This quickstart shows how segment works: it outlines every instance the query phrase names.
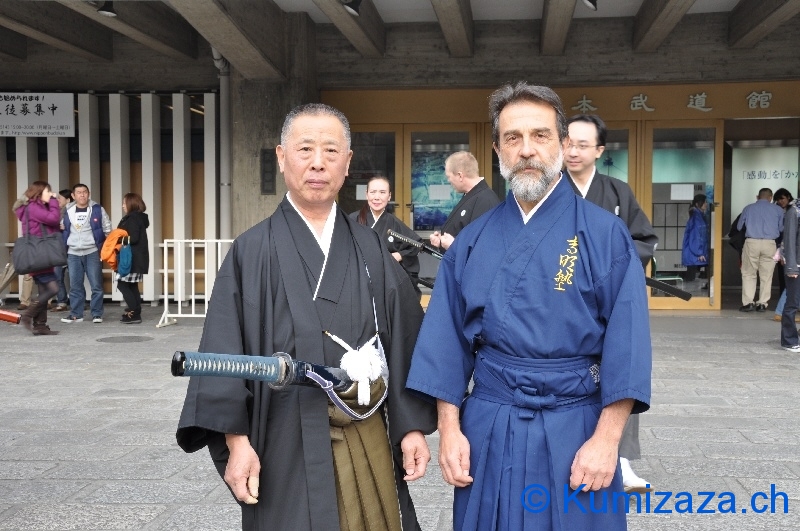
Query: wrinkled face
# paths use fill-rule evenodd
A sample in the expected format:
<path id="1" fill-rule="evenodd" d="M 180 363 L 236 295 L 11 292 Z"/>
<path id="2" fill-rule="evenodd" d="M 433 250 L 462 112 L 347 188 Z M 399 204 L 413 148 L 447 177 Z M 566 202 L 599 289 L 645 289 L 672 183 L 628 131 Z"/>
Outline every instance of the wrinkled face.
<path id="1" fill-rule="evenodd" d="M 559 142 L 555 110 L 547 104 L 535 102 L 522 101 L 507 105 L 500 113 L 498 123 L 498 145 L 494 146 L 499 158 L 501 172 L 518 201 L 537 202 L 542 198 L 559 176 L 563 161 L 563 146 L 567 141 Z"/>
<path id="2" fill-rule="evenodd" d="M 591 123 L 578 121 L 569 124 L 569 142 L 565 150 L 565 164 L 567 169 L 574 174 L 579 174 L 594 167 L 596 161 L 602 154 L 606 147 L 597 145 L 597 130 L 595 125 Z"/>
<path id="3" fill-rule="evenodd" d="M 348 149 L 343 126 L 336 117 L 327 115 L 299 115 L 293 122 L 287 138 L 286 145 L 279 145 L 276 149 L 280 170 L 282 171 L 293 201 L 301 208 L 313 208 L 332 204 L 341 187 L 348 172 L 352 151 Z"/>
<path id="4" fill-rule="evenodd" d="M 83 208 L 87 207 L 89 202 L 90 194 L 89 189 L 85 187 L 77 187 L 73 192 L 73 197 L 78 207 Z"/>
<path id="5" fill-rule="evenodd" d="M 382 212 L 386 207 L 391 199 L 390 184 L 382 179 L 375 179 L 369 182 L 367 190 L 367 199 L 373 212 Z"/>

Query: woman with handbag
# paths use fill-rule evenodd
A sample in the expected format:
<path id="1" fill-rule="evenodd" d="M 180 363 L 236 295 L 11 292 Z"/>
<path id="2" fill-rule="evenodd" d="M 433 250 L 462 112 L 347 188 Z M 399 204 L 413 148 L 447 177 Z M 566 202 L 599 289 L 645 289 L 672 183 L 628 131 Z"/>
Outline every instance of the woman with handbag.
<path id="1" fill-rule="evenodd" d="M 22 233 L 38 237 L 55 232 L 60 233 L 60 221 L 61 217 L 59 204 L 49 184 L 43 181 L 36 181 L 30 185 L 23 195 L 15 202 L 13 208 L 22 225 Z M 38 298 L 32 301 L 28 308 L 22 313 L 21 320 L 22 324 L 35 335 L 55 335 L 59 332 L 50 330 L 47 324 L 47 303 L 49 299 L 58 293 L 57 278 L 52 267 L 30 273 L 38 288 Z"/>
<path id="2" fill-rule="evenodd" d="M 129 272 L 117 273 L 117 285 L 128 307 L 120 320 L 123 324 L 136 324 L 141 323 L 141 298 L 138 283 L 142 281 L 143 275 L 148 273 L 149 267 L 149 248 L 146 230 L 149 226 L 149 217 L 145 214 L 146 206 L 140 195 L 135 193 L 128 193 L 123 197 L 122 208 L 124 214 L 117 227 L 128 231 L 128 236 L 122 240 L 123 247 L 128 245 L 132 254 L 131 266 Z"/>

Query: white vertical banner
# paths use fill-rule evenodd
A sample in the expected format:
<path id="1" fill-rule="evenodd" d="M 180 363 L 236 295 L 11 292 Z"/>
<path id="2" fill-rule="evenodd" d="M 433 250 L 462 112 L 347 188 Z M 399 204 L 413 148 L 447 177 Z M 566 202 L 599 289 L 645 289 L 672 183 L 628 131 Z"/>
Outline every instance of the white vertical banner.
<path id="1" fill-rule="evenodd" d="M 186 94 L 177 93 L 172 95 L 173 113 L 173 179 L 173 239 L 189 239 L 193 238 L 191 225 L 192 217 L 191 159 L 190 99 Z M 192 280 L 193 256 L 185 256 L 185 246 L 176 246 L 176 264 L 183 264 L 183 271 L 175 271 L 175 295 L 178 302 L 186 301 L 186 283 Z"/>
<path id="2" fill-rule="evenodd" d="M 144 276 L 142 297 L 156 305 L 163 293 L 162 284 L 163 275 L 162 267 L 168 267 L 163 262 L 163 249 L 159 248 L 163 240 L 162 235 L 162 228 L 163 224 L 161 202 L 161 184 L 162 180 L 161 165 L 161 144 L 160 97 L 154 94 L 141 94 L 142 165 L 142 196 L 149 214 L 150 224 L 148 231 L 149 257 L 150 257 L 149 274 Z"/>
<path id="3" fill-rule="evenodd" d="M 129 100 L 127 96 L 120 94 L 109 94 L 110 174 L 110 205 L 105 205 L 114 227 L 118 224 L 123 215 L 122 206 L 122 197 L 130 191 L 130 148 L 129 119 Z M 116 287 L 115 275 L 112 275 L 112 301 L 123 301 L 122 295 Z"/>
<path id="4" fill-rule="evenodd" d="M 218 216 L 218 168 L 217 119 L 217 95 L 213 93 L 205 93 L 203 101 L 204 117 L 204 180 L 203 190 L 204 204 L 204 240 L 214 240 L 218 238 L 218 228 L 217 224 Z M 205 261 L 204 268 L 206 280 L 204 284 L 207 290 L 204 296 L 209 301 L 217 272 L 218 248 L 214 245 L 207 245 L 205 251 Z"/>
<path id="5" fill-rule="evenodd" d="M 38 156 L 38 139 L 35 137 L 16 137 L 16 187 L 17 191 L 16 196 L 12 201 L 12 203 L 26 191 L 30 184 L 39 179 Z M 17 229 L 18 235 L 21 235 L 21 224 L 17 222 Z M 19 286 L 22 286 L 23 276 L 18 276 Z"/>
<path id="6" fill-rule="evenodd" d="M 39 180 L 38 151 L 38 139 L 34 137 L 16 137 L 16 197 L 21 196 L 33 182 Z"/>
<path id="7" fill-rule="evenodd" d="M 98 101 L 97 97 L 91 94 L 78 94 L 79 122 L 78 128 L 79 138 L 80 182 L 89 187 L 91 196 L 95 202 L 100 203 L 101 189 L 99 143 L 99 120 Z"/>
<path id="8" fill-rule="evenodd" d="M 47 137 L 47 170 L 48 174 L 47 179 L 54 193 L 64 189 L 70 188 L 69 183 L 69 171 L 68 142 L 66 138 L 62 137 Z"/>
<path id="9" fill-rule="evenodd" d="M 9 260 L 10 256 L 6 244 L 14 241 L 11 231 L 10 220 L 15 218 L 10 212 L 15 198 L 9 197 L 4 201 L 0 201 L 0 244 L 3 244 L 0 248 L 0 272 Z M 9 190 L 8 170 L 7 157 L 6 138 L 0 136 L 0 190 L 5 191 Z"/>

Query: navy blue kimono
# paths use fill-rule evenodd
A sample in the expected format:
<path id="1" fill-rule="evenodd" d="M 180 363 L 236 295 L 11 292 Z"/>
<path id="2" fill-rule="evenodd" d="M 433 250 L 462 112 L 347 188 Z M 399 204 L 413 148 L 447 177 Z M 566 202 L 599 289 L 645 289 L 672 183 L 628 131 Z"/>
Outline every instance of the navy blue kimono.
<path id="1" fill-rule="evenodd" d="M 644 272 L 627 227 L 615 216 L 576 195 L 563 177 L 526 225 L 512 194 L 489 214 L 467 226 L 444 256 L 413 356 L 407 387 L 430 397 L 461 406 L 461 428 L 470 443 L 470 475 L 475 479 L 471 486 L 455 489 L 454 522 L 455 530 L 607 530 L 626 529 L 624 507 L 612 511 L 613 495 L 624 492 L 618 470 L 610 487 L 594 493 L 574 493 L 569 487 L 570 467 L 579 448 L 593 434 L 602 408 L 621 399 L 634 398 L 633 413 L 648 410 L 650 397 L 651 349 Z M 540 500 L 529 486 L 542 485 L 550 498 L 545 510 L 533 512 Z M 607 514 L 594 514 L 589 507 L 601 508 L 604 495 L 607 499 Z M 476 384 L 471 395 L 463 400 L 472 373 Z"/>

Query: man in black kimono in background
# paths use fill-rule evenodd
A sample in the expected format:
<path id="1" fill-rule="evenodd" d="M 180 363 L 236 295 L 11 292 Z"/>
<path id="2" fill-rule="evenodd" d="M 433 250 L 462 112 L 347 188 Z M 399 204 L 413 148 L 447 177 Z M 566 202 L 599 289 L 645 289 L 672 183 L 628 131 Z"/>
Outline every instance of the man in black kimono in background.
<path id="1" fill-rule="evenodd" d="M 273 215 L 237 237 L 217 276 L 206 319 L 199 351 L 267 356 L 281 351 L 308 362 L 338 367 L 345 349 L 323 332 L 330 332 L 357 350 L 377 335 L 384 348 L 389 375 L 387 405 L 365 420 L 354 422 L 343 419 L 320 388 L 293 386 L 281 391 L 271 390 L 267 384 L 230 378 L 193 377 L 190 381 L 177 433 L 178 444 L 189 453 L 207 445 L 215 465 L 242 507 L 242 527 L 249 530 L 401 530 L 420 529 L 405 482 L 423 476 L 430 454 L 423 436 L 436 428 L 435 408 L 405 391 L 405 383 L 422 313 L 408 276 L 383 247 L 375 231 L 354 222 L 333 202 L 343 183 L 351 160 L 349 123 L 339 111 L 319 103 L 297 107 L 287 116 L 276 153 L 289 192 Z M 380 395 L 373 385 L 373 404 Z"/>
<path id="2" fill-rule="evenodd" d="M 479 175 L 479 166 L 477 160 L 471 153 L 464 151 L 452 153 L 445 161 L 445 172 L 449 182 L 457 192 L 464 194 L 462 198 L 451 212 L 440 231 L 434 231 L 430 238 L 431 245 L 445 249 L 448 249 L 459 232 L 471 222 L 498 205 L 500 201 L 495 193 L 489 187 L 484 178 Z"/>
<path id="3" fill-rule="evenodd" d="M 605 150 L 607 135 L 607 129 L 603 121 L 596 115 L 579 114 L 568 119 L 569 134 L 570 142 L 565 153 L 565 164 L 571 185 L 576 194 L 616 215 L 627 225 L 642 264 L 645 269 L 653 256 L 658 240 L 650 221 L 641 209 L 628 184 L 618 179 L 597 172 L 596 162 Z M 641 458 L 639 435 L 639 414 L 631 414 L 628 419 L 622 437 L 619 448 L 623 485 L 628 492 L 644 492 L 653 488 L 645 487 L 649 482 L 635 475 L 628 460 Z"/>

